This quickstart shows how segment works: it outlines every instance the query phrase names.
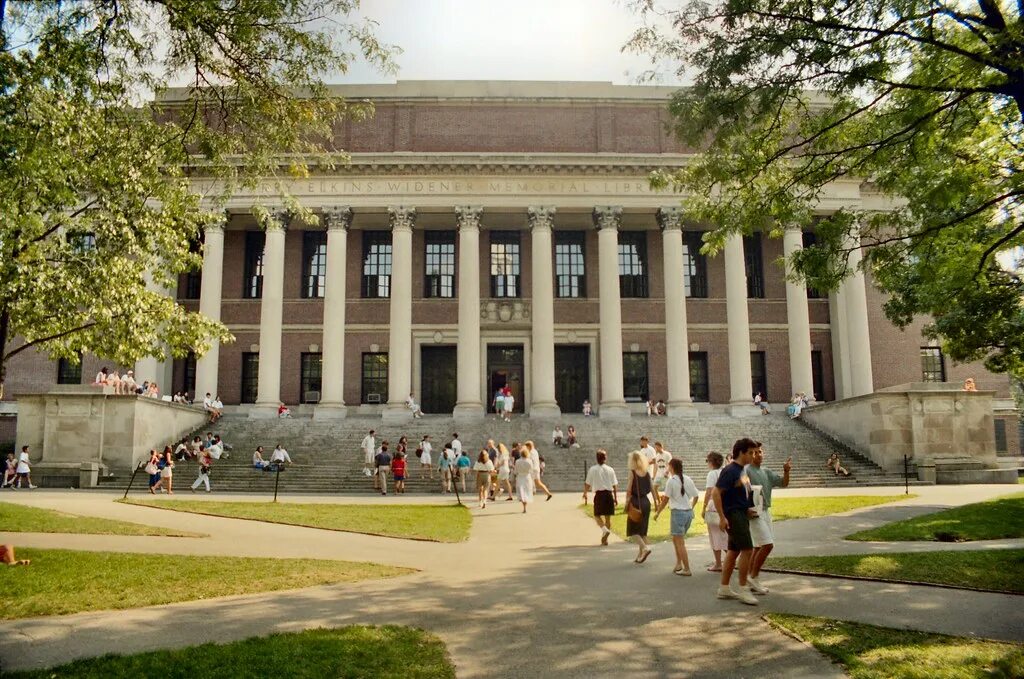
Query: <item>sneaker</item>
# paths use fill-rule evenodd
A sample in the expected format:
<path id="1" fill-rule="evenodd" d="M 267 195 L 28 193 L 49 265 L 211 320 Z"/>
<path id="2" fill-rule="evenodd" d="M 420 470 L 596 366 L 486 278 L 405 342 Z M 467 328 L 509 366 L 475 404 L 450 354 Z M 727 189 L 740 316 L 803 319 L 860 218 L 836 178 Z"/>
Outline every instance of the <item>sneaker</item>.
<path id="1" fill-rule="evenodd" d="M 739 592 L 726 585 L 720 585 L 717 590 L 716 596 L 720 599 L 726 599 L 739 598 Z"/>
<path id="2" fill-rule="evenodd" d="M 755 596 L 748 590 L 733 590 L 735 598 L 747 605 L 758 605 L 758 602 Z"/>
<path id="3" fill-rule="evenodd" d="M 763 595 L 769 593 L 769 589 L 760 584 L 756 578 L 748 577 L 748 581 L 749 589 L 756 594 Z"/>
<path id="4" fill-rule="evenodd" d="M 38 488 L 38 486 L 30 484 L 29 487 L 29 489 L 34 489 Z"/>

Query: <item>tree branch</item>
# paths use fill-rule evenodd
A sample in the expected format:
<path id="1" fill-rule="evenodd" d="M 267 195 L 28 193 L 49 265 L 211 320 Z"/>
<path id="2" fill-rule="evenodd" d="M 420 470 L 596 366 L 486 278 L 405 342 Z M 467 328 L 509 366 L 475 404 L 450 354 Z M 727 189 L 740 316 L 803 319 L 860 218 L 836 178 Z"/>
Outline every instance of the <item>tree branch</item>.
<path id="1" fill-rule="evenodd" d="M 2 363 L 7 362 L 16 355 L 29 348 L 42 343 L 59 339 L 84 330 L 97 325 L 98 321 L 91 321 L 78 327 L 67 330 L 48 336 L 36 339 L 25 343 L 2 356 Z"/>

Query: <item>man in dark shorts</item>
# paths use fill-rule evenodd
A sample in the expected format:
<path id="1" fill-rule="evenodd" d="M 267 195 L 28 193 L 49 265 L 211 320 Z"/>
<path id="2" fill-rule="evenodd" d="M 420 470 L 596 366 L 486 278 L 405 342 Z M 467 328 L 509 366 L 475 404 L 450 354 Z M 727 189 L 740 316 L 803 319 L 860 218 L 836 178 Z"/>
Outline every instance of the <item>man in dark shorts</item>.
<path id="1" fill-rule="evenodd" d="M 752 556 L 753 544 L 750 532 L 749 521 L 754 512 L 749 483 L 743 467 L 751 462 L 758 444 L 748 437 L 736 441 L 733 447 L 731 463 L 722 469 L 712 495 L 714 504 L 720 517 L 720 528 L 728 533 L 728 550 L 722 572 L 721 583 L 717 591 L 717 597 L 721 599 L 735 598 L 748 605 L 757 605 L 757 600 L 749 590 L 747 580 Z M 731 575 L 738 563 L 739 590 L 730 587 Z"/>
<path id="2" fill-rule="evenodd" d="M 617 489 L 618 483 L 614 469 L 606 464 L 607 456 L 605 450 L 599 449 L 596 452 L 596 464 L 589 469 L 586 477 L 583 497 L 585 505 L 588 500 L 588 494 L 592 489 L 595 493 L 594 500 L 594 518 L 602 530 L 601 545 L 607 545 L 610 532 L 611 519 L 614 514 L 617 503 Z"/>

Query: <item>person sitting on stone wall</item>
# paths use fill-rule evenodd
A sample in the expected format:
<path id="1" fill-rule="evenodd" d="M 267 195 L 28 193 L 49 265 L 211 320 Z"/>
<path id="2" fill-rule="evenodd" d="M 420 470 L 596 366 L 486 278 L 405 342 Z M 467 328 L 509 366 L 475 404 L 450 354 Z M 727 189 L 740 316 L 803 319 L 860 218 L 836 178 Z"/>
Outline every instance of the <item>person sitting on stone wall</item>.
<path id="1" fill-rule="evenodd" d="M 977 389 L 974 378 L 969 377 L 964 380 L 964 386 L 962 390 L 970 392 L 976 392 Z"/>
<path id="2" fill-rule="evenodd" d="M 103 367 L 97 374 L 95 379 L 93 383 L 94 386 L 106 386 L 108 383 L 110 371 L 107 367 Z"/>
<path id="3" fill-rule="evenodd" d="M 412 413 L 414 418 L 423 418 L 423 413 L 420 406 L 415 402 L 414 394 L 411 392 L 406 400 L 406 404 Z"/>
<path id="4" fill-rule="evenodd" d="M 137 385 L 135 381 L 133 371 L 129 370 L 125 374 L 121 381 L 121 393 L 128 395 L 135 395 L 136 393 Z"/>
<path id="5" fill-rule="evenodd" d="M 203 407 L 210 417 L 210 422 L 216 422 L 222 415 L 222 411 L 214 406 L 215 402 L 208 391 L 203 399 Z"/>
<path id="6" fill-rule="evenodd" d="M 760 392 L 757 392 L 755 396 L 753 401 L 755 406 L 759 407 L 762 415 L 770 415 L 770 407 L 768 403 L 762 396 Z"/>

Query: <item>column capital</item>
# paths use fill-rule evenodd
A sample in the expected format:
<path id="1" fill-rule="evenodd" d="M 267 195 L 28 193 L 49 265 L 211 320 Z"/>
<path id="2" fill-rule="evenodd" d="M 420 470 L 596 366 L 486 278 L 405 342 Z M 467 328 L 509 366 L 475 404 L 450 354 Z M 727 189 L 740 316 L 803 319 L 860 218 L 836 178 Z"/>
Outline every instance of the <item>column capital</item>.
<path id="1" fill-rule="evenodd" d="M 598 206 L 593 209 L 592 215 L 595 226 L 598 230 L 610 229 L 617 230 L 621 224 L 622 206 Z"/>
<path id="2" fill-rule="evenodd" d="M 532 230 L 543 229 L 552 229 L 554 216 L 557 209 L 553 206 L 531 206 L 527 208 L 528 222 Z"/>
<path id="3" fill-rule="evenodd" d="M 390 227 L 393 231 L 406 230 L 411 231 L 414 225 L 416 217 L 416 208 L 407 206 L 389 206 L 388 209 Z"/>
<path id="4" fill-rule="evenodd" d="M 347 231 L 351 225 L 353 214 L 351 207 L 347 206 L 331 206 L 323 208 L 323 222 L 329 231 L 333 231 L 338 230 Z"/>
<path id="5" fill-rule="evenodd" d="M 272 208 L 253 210 L 258 222 L 264 227 L 267 232 L 274 230 L 287 230 L 290 219 L 290 213 L 287 208 L 281 206 L 271 207 Z"/>
<path id="6" fill-rule="evenodd" d="M 482 206 L 455 206 L 454 211 L 457 218 L 457 223 L 460 230 L 465 229 L 480 229 L 481 215 L 483 210 Z"/>
<path id="7" fill-rule="evenodd" d="M 683 230 L 683 212 L 681 208 L 673 206 L 659 208 L 656 215 L 657 221 L 660 227 L 663 231 L 668 230 Z"/>

